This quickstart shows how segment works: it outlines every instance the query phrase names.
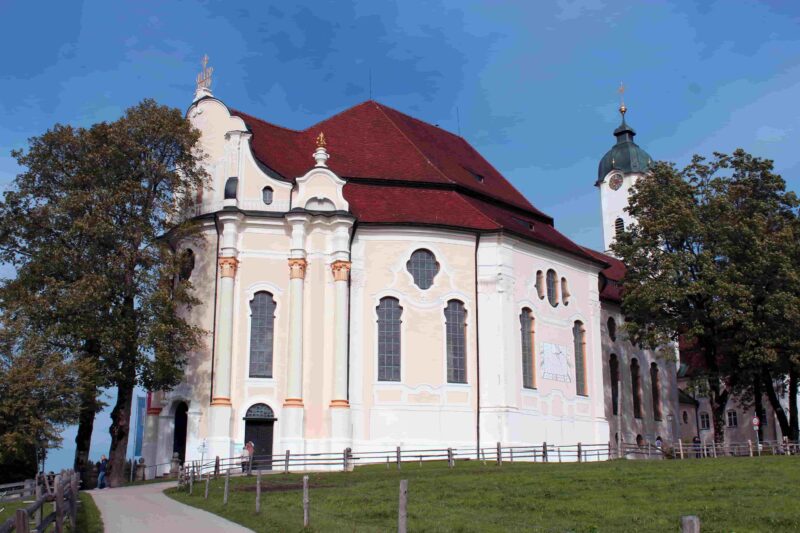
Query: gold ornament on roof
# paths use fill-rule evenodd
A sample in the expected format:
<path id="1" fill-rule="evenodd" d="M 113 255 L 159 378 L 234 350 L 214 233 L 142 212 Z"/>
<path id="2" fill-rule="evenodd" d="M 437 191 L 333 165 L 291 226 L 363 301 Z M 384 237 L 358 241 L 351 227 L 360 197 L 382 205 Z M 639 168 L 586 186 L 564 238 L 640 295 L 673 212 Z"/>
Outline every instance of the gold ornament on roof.
<path id="1" fill-rule="evenodd" d="M 320 132 L 316 139 L 316 145 L 318 148 L 322 148 L 326 147 L 326 140 L 324 134 L 325 133 Z"/>
<path id="2" fill-rule="evenodd" d="M 620 95 L 620 105 L 619 110 L 623 117 L 623 120 L 625 114 L 627 110 L 627 108 L 624 102 L 624 97 L 625 87 L 623 83 L 621 81 L 618 91 Z"/>
<path id="3" fill-rule="evenodd" d="M 211 83 L 212 81 L 213 67 L 208 67 L 208 61 L 209 59 L 206 53 L 202 60 L 202 70 L 197 76 L 196 80 L 197 86 L 197 90 L 206 89 L 210 89 Z"/>

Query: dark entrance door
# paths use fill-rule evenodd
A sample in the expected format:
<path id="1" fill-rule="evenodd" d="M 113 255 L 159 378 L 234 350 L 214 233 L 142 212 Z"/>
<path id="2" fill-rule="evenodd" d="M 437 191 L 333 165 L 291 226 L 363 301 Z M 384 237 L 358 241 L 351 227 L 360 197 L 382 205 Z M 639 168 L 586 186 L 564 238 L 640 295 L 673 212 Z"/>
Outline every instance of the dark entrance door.
<path id="1" fill-rule="evenodd" d="M 271 408 L 265 404 L 256 404 L 249 408 L 245 417 L 245 443 L 252 441 L 254 445 L 253 460 L 252 468 L 270 470 L 272 466 L 273 442 L 273 434 L 275 419 L 274 414 Z"/>
<path id="2" fill-rule="evenodd" d="M 176 407 L 175 413 L 173 445 L 173 453 L 178 453 L 181 463 L 183 463 L 185 459 L 186 446 L 187 426 L 188 418 L 187 414 L 188 410 L 188 406 L 185 402 L 181 402 Z"/>

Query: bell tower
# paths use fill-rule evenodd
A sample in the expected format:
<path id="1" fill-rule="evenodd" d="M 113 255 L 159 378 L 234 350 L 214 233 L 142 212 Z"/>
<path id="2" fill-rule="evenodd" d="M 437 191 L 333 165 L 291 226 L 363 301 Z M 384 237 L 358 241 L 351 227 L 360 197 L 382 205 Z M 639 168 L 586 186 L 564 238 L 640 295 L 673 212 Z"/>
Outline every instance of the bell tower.
<path id="1" fill-rule="evenodd" d="M 623 231 L 630 223 L 632 219 L 625 210 L 628 205 L 628 200 L 631 188 L 638 178 L 644 174 L 651 163 L 651 157 L 634 142 L 635 131 L 626 123 L 625 116 L 628 109 L 622 100 L 619 109 L 621 117 L 621 125 L 615 129 L 613 133 L 617 140 L 615 145 L 604 155 L 599 164 L 597 180 L 595 185 L 600 191 L 604 248 L 605 253 L 611 253 L 610 248 L 618 232 Z M 620 94 L 624 89 L 620 87 Z"/>

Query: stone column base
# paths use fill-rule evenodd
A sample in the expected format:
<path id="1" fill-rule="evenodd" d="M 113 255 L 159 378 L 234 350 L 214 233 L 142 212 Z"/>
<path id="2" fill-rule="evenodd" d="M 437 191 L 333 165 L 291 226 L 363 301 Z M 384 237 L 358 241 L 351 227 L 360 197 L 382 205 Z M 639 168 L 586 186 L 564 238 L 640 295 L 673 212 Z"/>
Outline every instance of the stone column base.
<path id="1" fill-rule="evenodd" d="M 288 449 L 292 453 L 301 454 L 305 453 L 304 424 L 304 410 L 301 399 L 298 407 L 296 402 L 290 402 L 288 398 L 283 407 L 281 416 L 283 425 L 281 432 L 281 443 L 284 450 Z"/>
<path id="2" fill-rule="evenodd" d="M 341 452 L 348 447 L 352 447 L 351 411 L 349 405 L 345 406 L 335 406 L 332 404 L 330 409 L 331 431 L 331 453 Z"/>

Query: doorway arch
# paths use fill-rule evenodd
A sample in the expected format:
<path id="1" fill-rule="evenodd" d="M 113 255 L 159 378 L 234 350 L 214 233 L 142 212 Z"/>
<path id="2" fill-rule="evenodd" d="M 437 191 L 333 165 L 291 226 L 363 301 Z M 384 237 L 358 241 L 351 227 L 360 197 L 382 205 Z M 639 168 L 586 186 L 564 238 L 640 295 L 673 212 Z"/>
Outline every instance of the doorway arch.
<path id="1" fill-rule="evenodd" d="M 173 442 L 173 454 L 177 452 L 182 465 L 184 463 L 186 454 L 186 445 L 188 421 L 188 406 L 186 402 L 179 402 L 175 408 Z"/>
<path id="2" fill-rule="evenodd" d="M 260 403 L 253 405 L 248 409 L 244 418 L 245 424 L 245 435 L 244 439 L 245 443 L 252 441 L 254 446 L 252 462 L 252 468 L 259 469 L 272 470 L 272 464 L 274 424 L 276 420 L 273 410 L 266 404 Z"/>

